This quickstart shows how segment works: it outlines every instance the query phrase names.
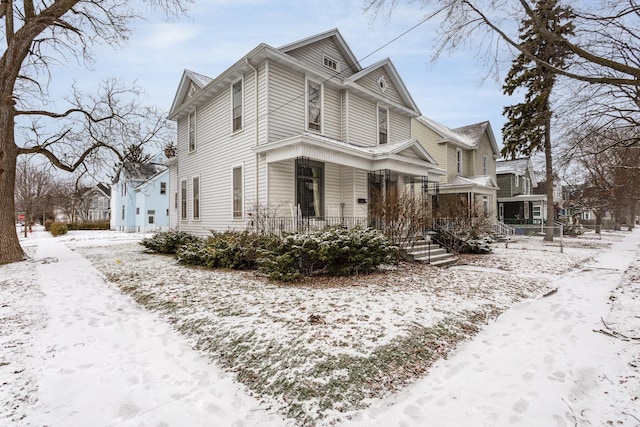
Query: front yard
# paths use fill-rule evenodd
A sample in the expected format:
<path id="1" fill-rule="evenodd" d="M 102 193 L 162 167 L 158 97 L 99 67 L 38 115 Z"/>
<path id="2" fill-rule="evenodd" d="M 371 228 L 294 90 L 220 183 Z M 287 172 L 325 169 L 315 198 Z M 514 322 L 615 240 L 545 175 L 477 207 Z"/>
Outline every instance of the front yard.
<path id="1" fill-rule="evenodd" d="M 588 236 L 564 240 L 564 253 L 560 253 L 557 243 L 546 245 L 537 237 L 519 237 L 508 245 L 496 243 L 493 254 L 461 257 L 457 266 L 446 269 L 406 264 L 390 266 L 375 274 L 348 278 L 317 278 L 294 284 L 275 283 L 252 273 L 201 269 L 178 265 L 173 257 L 146 253 L 138 243 L 119 243 L 105 248 L 80 239 L 71 238 L 65 243 L 87 257 L 102 274 L 145 308 L 157 312 L 191 340 L 194 346 L 214 362 L 229 371 L 253 394 L 284 416 L 294 419 L 297 425 L 332 425 L 375 399 L 397 390 L 425 374 L 434 361 L 450 354 L 463 342 L 510 307 L 525 299 L 541 297 L 551 291 L 549 280 L 578 268 L 618 237 L 612 235 L 601 241 Z"/>

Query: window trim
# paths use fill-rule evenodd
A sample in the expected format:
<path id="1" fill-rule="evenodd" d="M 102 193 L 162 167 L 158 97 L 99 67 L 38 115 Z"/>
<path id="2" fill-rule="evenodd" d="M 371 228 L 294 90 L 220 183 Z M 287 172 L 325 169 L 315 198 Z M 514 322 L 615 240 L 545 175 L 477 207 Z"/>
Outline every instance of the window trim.
<path id="1" fill-rule="evenodd" d="M 324 134 L 324 84 L 317 81 L 311 78 L 305 77 L 305 130 L 310 131 L 315 133 Z M 310 84 L 318 85 L 320 90 L 319 99 L 319 107 L 320 111 L 319 118 L 319 129 L 314 129 L 309 126 L 310 125 L 309 118 L 310 120 L 309 107 L 309 88 Z"/>
<path id="2" fill-rule="evenodd" d="M 377 145 L 388 144 L 389 142 L 389 110 L 388 108 L 378 104 L 377 109 Z M 386 115 L 386 140 L 385 142 L 381 142 L 380 122 L 380 115 L 381 111 L 384 111 Z"/>
<path id="3" fill-rule="evenodd" d="M 197 110 L 194 109 L 193 111 L 189 112 L 188 116 L 187 125 L 187 135 L 188 149 L 189 153 L 197 151 L 197 121 L 198 123 L 197 114 Z"/>
<path id="4" fill-rule="evenodd" d="M 188 180 L 184 178 L 181 182 L 181 187 L 180 193 L 181 197 L 180 204 L 180 219 L 184 221 L 188 220 Z"/>
<path id="5" fill-rule="evenodd" d="M 244 165 L 242 164 L 231 166 L 231 206 L 232 220 L 240 220 L 244 218 L 244 195 L 245 191 L 244 186 Z M 239 186 L 240 192 L 240 206 L 239 215 L 236 215 L 235 202 L 235 170 L 240 170 Z"/>
<path id="6" fill-rule="evenodd" d="M 155 219 L 156 215 L 155 213 L 155 209 L 153 210 L 147 210 L 147 224 L 150 225 L 155 225 Z M 150 219 L 154 218 L 153 219 L 153 220 Z"/>
<path id="7" fill-rule="evenodd" d="M 458 175 L 462 175 L 463 165 L 462 149 L 458 148 L 456 148 L 456 172 Z"/>
<path id="8" fill-rule="evenodd" d="M 485 153 L 483 156 L 483 175 L 488 175 L 488 157 Z"/>
<path id="9" fill-rule="evenodd" d="M 200 175 L 196 175 L 191 178 L 192 188 L 191 194 L 192 214 L 192 219 L 195 221 L 199 221 L 201 217 L 201 199 L 202 201 L 201 192 L 201 184 Z M 197 199 L 196 196 L 196 187 L 197 189 Z M 197 182 L 197 188 L 196 185 L 196 180 Z"/>
<path id="10" fill-rule="evenodd" d="M 245 92 L 244 75 L 242 77 L 232 82 L 230 86 L 231 106 L 231 132 L 234 133 L 240 132 L 244 129 L 245 109 Z M 240 127 L 235 130 L 235 121 L 234 112 L 235 108 L 234 103 L 234 87 L 239 83 L 240 85 Z"/>
<path id="11" fill-rule="evenodd" d="M 160 195 L 166 195 L 167 193 L 167 183 L 165 182 L 160 182 Z"/>

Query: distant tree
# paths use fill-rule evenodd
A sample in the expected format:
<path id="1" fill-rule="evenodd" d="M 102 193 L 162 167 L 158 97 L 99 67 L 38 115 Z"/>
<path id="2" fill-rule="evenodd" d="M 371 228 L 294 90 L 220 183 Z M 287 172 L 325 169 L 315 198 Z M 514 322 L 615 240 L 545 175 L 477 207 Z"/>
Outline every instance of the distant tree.
<path id="1" fill-rule="evenodd" d="M 584 174 L 584 184 L 581 194 L 582 204 L 596 213 L 597 224 L 601 224 L 601 216 L 608 209 L 613 215 L 616 227 L 624 222 L 630 225 L 634 224 L 640 198 L 640 143 L 626 145 L 615 143 L 621 140 L 625 141 L 634 138 L 639 139 L 637 130 L 630 135 L 628 129 L 624 128 L 616 131 L 610 129 L 602 134 L 595 129 L 586 130 L 584 135 L 577 137 L 582 141 L 574 158 L 579 164 Z"/>
<path id="2" fill-rule="evenodd" d="M 573 34 L 572 13 L 570 9 L 558 6 L 558 0 L 537 0 L 535 4 L 535 17 L 527 17 L 522 23 L 520 28 L 521 34 L 520 39 L 523 51 L 531 52 L 538 58 L 543 59 L 544 65 L 533 60 L 530 56 L 522 53 L 516 57 L 503 85 L 505 94 L 512 95 L 519 89 L 526 88 L 525 101 L 505 108 L 504 113 L 508 120 L 503 129 L 503 142 L 502 155 L 515 158 L 520 154 L 528 157 L 537 150 L 544 150 L 546 173 L 547 219 L 549 225 L 555 217 L 553 184 L 554 182 L 551 135 L 551 120 L 552 116 L 551 99 L 557 76 L 551 68 L 545 64 L 549 64 L 554 67 L 562 67 L 571 53 L 565 46 L 550 43 L 541 35 L 540 24 L 549 31 L 564 36 Z M 545 240 L 552 241 L 554 232 L 553 228 L 545 228 Z"/>
<path id="3" fill-rule="evenodd" d="M 23 1 L 1 0 L 0 5 L 0 30 L 4 32 L 0 63 L 0 264 L 23 260 L 24 255 L 16 234 L 14 197 L 17 158 L 21 155 L 39 155 L 57 168 L 69 172 L 106 164 L 122 163 L 128 160 L 126 147 L 131 144 L 144 145 L 159 138 L 165 128 L 165 116 L 155 108 L 145 108 L 136 100 L 139 92 L 136 88 L 126 88 L 116 79 L 106 80 L 95 95 L 85 95 L 77 87 L 72 87 L 64 108 L 58 111 L 50 110 L 55 101 L 48 98 L 48 84 L 53 73 L 50 66 L 74 59 L 81 63 L 89 64 L 92 59 L 92 47 L 100 41 L 115 47 L 124 44 L 130 32 L 128 24 L 141 15 L 132 8 L 137 3 L 118 0 L 69 0 Z M 186 0 L 146 0 L 150 6 L 161 7 L 168 14 L 183 13 Z"/>
<path id="4" fill-rule="evenodd" d="M 48 207 L 49 200 L 52 190 L 52 175 L 46 165 L 38 164 L 30 161 L 29 156 L 22 156 L 17 163 L 15 192 L 14 197 L 17 210 L 25 214 L 25 224 L 33 224 L 39 218 L 43 218 Z"/>

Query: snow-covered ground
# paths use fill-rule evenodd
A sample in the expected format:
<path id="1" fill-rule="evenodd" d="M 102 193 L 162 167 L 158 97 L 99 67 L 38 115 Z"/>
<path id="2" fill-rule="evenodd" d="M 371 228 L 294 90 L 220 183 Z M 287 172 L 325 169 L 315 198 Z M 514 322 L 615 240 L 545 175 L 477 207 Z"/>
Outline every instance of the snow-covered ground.
<path id="1" fill-rule="evenodd" d="M 564 248 L 543 243 L 539 237 L 521 237 L 507 244 L 496 245 L 494 255 L 463 257 L 462 264 L 448 269 L 404 265 L 380 274 L 346 279 L 321 279 L 297 285 L 278 286 L 250 273 L 202 270 L 178 266 L 171 257 L 145 254 L 138 235 L 109 232 L 73 232 L 55 239 L 40 229 L 21 241 L 32 260 L 0 267 L 0 425 L 96 426 L 133 425 L 195 426 L 200 425 L 354 425 L 507 426 L 640 425 L 640 288 L 639 233 L 604 233 L 601 240 L 592 235 L 563 240 Z"/>

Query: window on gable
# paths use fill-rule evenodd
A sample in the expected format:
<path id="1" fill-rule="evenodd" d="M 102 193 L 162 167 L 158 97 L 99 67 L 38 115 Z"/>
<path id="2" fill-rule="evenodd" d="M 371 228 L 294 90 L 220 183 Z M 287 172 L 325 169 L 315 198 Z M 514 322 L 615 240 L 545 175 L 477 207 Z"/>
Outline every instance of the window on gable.
<path id="1" fill-rule="evenodd" d="M 160 185 L 160 193 L 161 195 L 165 195 L 167 191 L 167 186 L 166 182 L 161 182 Z"/>
<path id="2" fill-rule="evenodd" d="M 188 119 L 188 138 L 189 150 L 190 152 L 195 151 L 196 147 L 196 114 L 195 110 L 189 114 Z"/>
<path id="3" fill-rule="evenodd" d="M 320 132 L 322 131 L 322 85 L 309 80 L 307 83 L 307 113 L 308 129 L 313 131 Z"/>
<path id="4" fill-rule="evenodd" d="M 463 161 L 462 156 L 462 150 L 458 148 L 457 150 L 456 148 L 456 162 L 457 168 L 456 170 L 457 174 L 462 174 L 463 165 L 462 162 Z"/>
<path id="5" fill-rule="evenodd" d="M 488 159 L 487 155 L 483 155 L 483 175 L 487 175 L 488 173 Z"/>
<path id="6" fill-rule="evenodd" d="M 182 182 L 181 180 L 181 217 L 182 221 L 187 219 L 187 180 L 183 180 Z"/>
<path id="7" fill-rule="evenodd" d="M 338 72 L 340 71 L 339 61 L 336 60 L 326 55 L 323 55 L 323 65 L 326 67 Z"/>
<path id="8" fill-rule="evenodd" d="M 240 80 L 232 85 L 232 110 L 233 120 L 232 129 L 234 132 L 243 129 L 243 99 L 242 80 Z"/>
<path id="9" fill-rule="evenodd" d="M 233 218 L 242 218 L 243 202 L 242 172 L 242 167 L 233 168 L 232 176 L 233 196 Z"/>
<path id="10" fill-rule="evenodd" d="M 388 141 L 388 110 L 382 107 L 378 107 L 378 144 L 386 144 Z"/>
<path id="11" fill-rule="evenodd" d="M 193 203 L 193 219 L 196 220 L 200 219 L 200 190 L 199 177 L 194 177 L 192 181 Z"/>

